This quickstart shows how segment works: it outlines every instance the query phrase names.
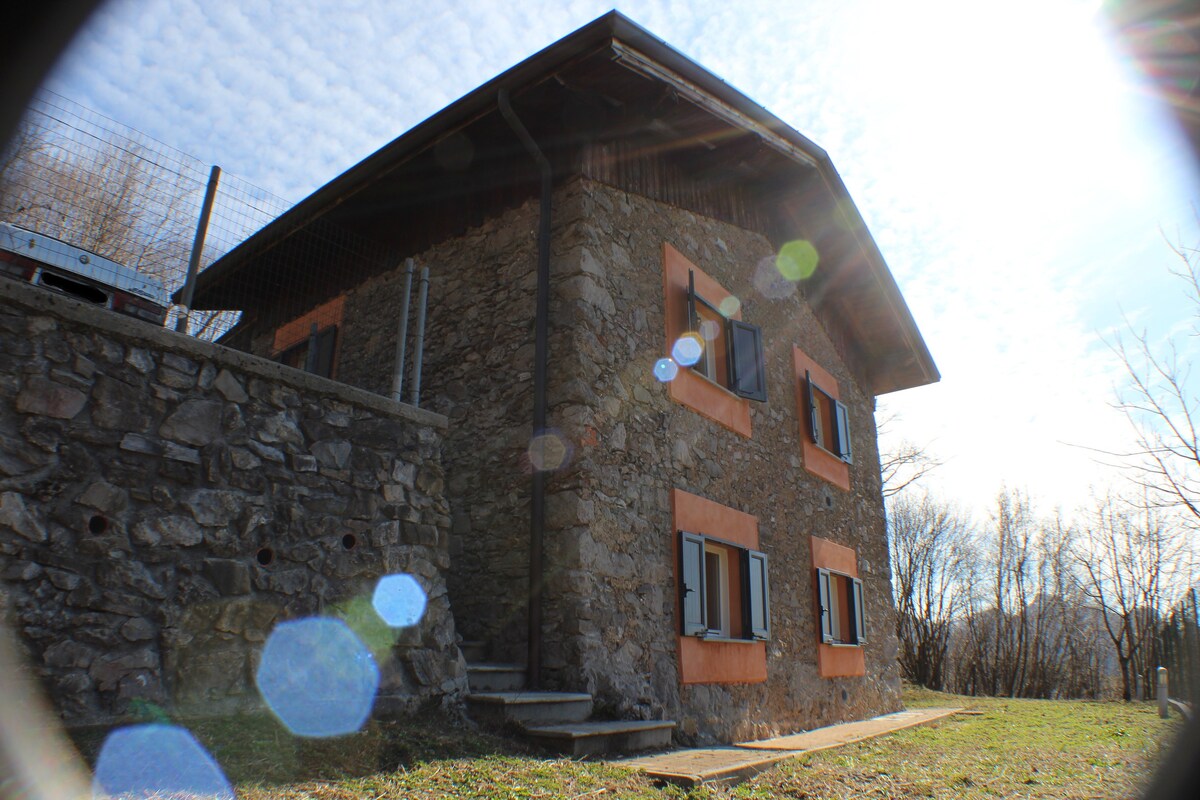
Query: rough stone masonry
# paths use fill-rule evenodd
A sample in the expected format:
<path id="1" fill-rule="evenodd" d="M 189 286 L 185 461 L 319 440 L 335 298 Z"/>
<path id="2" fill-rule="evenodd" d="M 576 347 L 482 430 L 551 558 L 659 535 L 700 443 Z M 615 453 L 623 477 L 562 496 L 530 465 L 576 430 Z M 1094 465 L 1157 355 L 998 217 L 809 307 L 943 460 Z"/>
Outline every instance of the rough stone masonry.
<path id="1" fill-rule="evenodd" d="M 380 575 L 411 573 L 427 593 L 428 607 L 420 625 L 394 632 L 376 654 L 383 675 L 377 709 L 403 710 L 457 699 L 467 687 L 445 588 L 449 527 L 441 454 L 446 418 L 258 358 L 141 323 L 29 286 L 0 278 L 0 607 L 28 651 L 30 663 L 68 724 L 115 721 L 143 702 L 184 715 L 256 707 L 253 673 L 264 641 L 277 621 L 319 614 L 356 618 Z"/>

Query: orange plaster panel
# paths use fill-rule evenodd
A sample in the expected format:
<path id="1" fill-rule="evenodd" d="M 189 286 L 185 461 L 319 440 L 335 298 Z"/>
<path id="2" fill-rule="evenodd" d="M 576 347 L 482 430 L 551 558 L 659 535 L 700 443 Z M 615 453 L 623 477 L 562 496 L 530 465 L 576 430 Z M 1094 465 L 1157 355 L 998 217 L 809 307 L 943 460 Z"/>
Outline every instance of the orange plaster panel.
<path id="1" fill-rule="evenodd" d="M 738 642 L 708 641 L 694 637 L 679 637 L 681 683 L 686 684 L 711 683 L 761 683 L 766 681 L 766 642 Z"/>
<path id="2" fill-rule="evenodd" d="M 741 512 L 679 489 L 673 489 L 671 497 L 674 529 L 673 535 L 682 530 L 715 538 L 749 549 L 759 550 L 757 517 Z"/>
<path id="3" fill-rule="evenodd" d="M 749 401 L 685 367 L 681 367 L 675 379 L 669 383 L 669 394 L 672 399 L 691 408 L 702 415 L 746 437 L 752 437 Z M 663 249 L 664 297 L 666 352 L 670 353 L 674 343 L 687 329 L 687 302 L 689 269 L 693 272 L 697 292 L 710 302 L 718 305 L 731 295 L 672 246 L 664 242 Z M 741 319 L 740 310 L 732 318 Z"/>
<path id="4" fill-rule="evenodd" d="M 854 549 L 817 537 L 810 537 L 813 567 L 826 569 L 846 575 L 854 578 L 858 578 L 856 553 Z"/>
<path id="5" fill-rule="evenodd" d="M 808 427 L 809 414 L 807 400 L 807 388 L 804 381 L 806 371 L 810 373 L 818 385 L 836 400 L 841 400 L 837 383 L 829 373 L 813 361 L 798 348 L 794 346 L 793 351 L 796 399 L 802 449 L 802 462 L 807 470 L 844 490 L 850 490 L 849 465 L 813 442 Z"/>
<path id="6" fill-rule="evenodd" d="M 821 677 L 849 677 L 865 675 L 865 659 L 863 648 L 858 646 L 839 646 L 824 644 L 818 644 L 818 672 Z"/>
<path id="7" fill-rule="evenodd" d="M 325 303 L 302 316 L 282 326 L 275 331 L 273 346 L 274 352 L 281 352 L 304 340 L 310 335 L 311 325 L 315 322 L 320 329 L 333 325 L 340 325 L 343 317 L 345 296 L 341 295 Z"/>
<path id="8" fill-rule="evenodd" d="M 685 684 L 710 683 L 758 683 L 766 681 L 766 647 L 764 642 L 707 640 L 695 637 L 677 636 L 681 682 Z M 719 539 L 744 548 L 757 550 L 759 546 L 757 517 L 675 488 L 671 494 L 673 528 L 671 535 L 676 577 L 677 621 L 683 615 L 678 606 L 680 591 L 678 568 L 678 531 L 683 530 Z"/>

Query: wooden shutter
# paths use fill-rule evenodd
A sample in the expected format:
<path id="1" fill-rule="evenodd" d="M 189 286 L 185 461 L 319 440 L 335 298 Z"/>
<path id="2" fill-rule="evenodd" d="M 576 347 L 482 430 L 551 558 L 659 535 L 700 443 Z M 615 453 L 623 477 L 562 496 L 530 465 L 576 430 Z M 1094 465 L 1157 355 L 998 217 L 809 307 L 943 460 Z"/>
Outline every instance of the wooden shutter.
<path id="1" fill-rule="evenodd" d="M 847 463 L 853 463 L 849 421 L 847 408 L 839 401 L 834 400 L 838 456 Z"/>
<path id="2" fill-rule="evenodd" d="M 765 381 L 765 363 L 763 351 L 761 328 L 738 320 L 729 319 L 727 323 L 729 354 L 730 389 L 737 395 L 761 402 L 767 401 Z"/>
<path id="3" fill-rule="evenodd" d="M 865 627 L 865 611 L 863 601 L 862 581 L 858 579 L 852 579 L 852 597 L 853 609 L 852 616 L 854 627 L 855 642 L 860 645 L 866 642 Z"/>
<path id="4" fill-rule="evenodd" d="M 750 638 L 765 640 L 769 637 L 769 603 L 768 560 L 766 554 L 758 551 L 747 551 L 748 572 L 746 605 L 748 610 Z"/>
<path id="5" fill-rule="evenodd" d="M 329 326 L 319 333 L 315 339 L 316 346 L 314 367 L 311 371 L 315 374 L 325 377 L 332 377 L 337 336 L 337 326 Z"/>
<path id="6" fill-rule="evenodd" d="M 834 628 L 833 589 L 831 575 L 828 570 L 818 568 L 818 591 L 820 622 L 820 631 L 821 641 L 825 643 L 831 643 L 835 641 Z"/>
<path id="7" fill-rule="evenodd" d="M 809 432 L 811 440 L 815 443 L 820 443 L 820 434 L 818 410 L 816 399 L 816 390 L 810 372 L 806 369 L 805 376 L 805 384 L 808 408 Z"/>
<path id="8" fill-rule="evenodd" d="M 682 633 L 686 636 L 704 634 L 707 628 L 705 617 L 704 556 L 705 548 L 703 536 L 680 531 L 680 575 L 682 622 Z"/>

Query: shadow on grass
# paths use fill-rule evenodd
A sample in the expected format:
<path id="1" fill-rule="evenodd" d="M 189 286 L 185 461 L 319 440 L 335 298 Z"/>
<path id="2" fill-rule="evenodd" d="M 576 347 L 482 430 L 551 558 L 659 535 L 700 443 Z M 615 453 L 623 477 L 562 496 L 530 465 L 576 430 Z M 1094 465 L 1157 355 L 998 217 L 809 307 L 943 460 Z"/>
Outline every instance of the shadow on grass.
<path id="1" fill-rule="evenodd" d="M 319 780 L 337 780 L 411 768 L 420 763 L 447 759 L 526 755 L 534 752 L 521 744 L 481 730 L 448 713 L 432 708 L 398 720 L 369 720 L 361 731 L 349 735 L 319 739 L 294 736 L 268 711 L 189 720 L 147 717 L 130 722 L 169 722 L 186 727 L 217 761 L 232 784 L 280 785 Z M 105 738 L 113 726 L 97 726 L 67 731 L 89 766 L 93 767 Z"/>

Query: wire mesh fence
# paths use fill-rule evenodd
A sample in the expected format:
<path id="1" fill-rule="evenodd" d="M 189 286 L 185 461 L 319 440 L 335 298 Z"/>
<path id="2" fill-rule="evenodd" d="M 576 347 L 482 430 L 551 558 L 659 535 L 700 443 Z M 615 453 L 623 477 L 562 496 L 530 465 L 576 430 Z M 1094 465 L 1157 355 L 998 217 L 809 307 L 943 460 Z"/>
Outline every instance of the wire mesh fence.
<path id="1" fill-rule="evenodd" d="M 199 160 L 53 92 L 43 90 L 30 105 L 17 134 L 0 156 L 0 224 L 0 260 L 6 274 L 64 290 L 74 288 L 76 295 L 130 314 L 131 307 L 149 307 L 136 315 L 176 328 L 181 308 L 167 299 L 184 285 L 212 168 Z M 204 269 L 289 209 L 291 203 L 226 172 L 219 177 L 197 266 Z M 194 335 L 211 340 L 220 338 L 236 325 L 243 310 L 268 295 L 270 287 L 253 285 L 253 276 L 223 290 L 220 309 L 192 310 L 185 328 Z M 383 248 L 327 226 L 309 226 L 307 257 L 335 263 L 355 259 L 387 257 Z M 305 363 L 309 360 L 302 344 L 316 322 L 320 331 L 329 327 L 317 316 L 271 344 L 269 355 Z M 264 279 L 286 283 L 288 276 L 274 273 Z"/>
<path id="2" fill-rule="evenodd" d="M 347 291 L 369 275 L 401 266 L 393 248 L 323 219 L 287 220 L 288 202 L 231 174 L 223 173 L 193 157 L 52 92 L 42 91 L 29 106 L 18 133 L 0 155 L 0 273 L 64 292 L 124 313 L 312 372 L 390 394 L 386 388 L 339 374 L 339 353 L 343 351 L 343 307 Z M 197 261 L 200 278 L 195 299 L 188 310 L 186 283 L 199 229 L 205 232 Z M 218 177 L 208 216 L 203 213 L 210 180 Z M 269 238 L 253 235 L 274 221 L 276 230 Z"/>

